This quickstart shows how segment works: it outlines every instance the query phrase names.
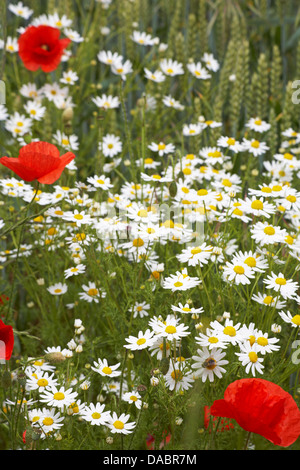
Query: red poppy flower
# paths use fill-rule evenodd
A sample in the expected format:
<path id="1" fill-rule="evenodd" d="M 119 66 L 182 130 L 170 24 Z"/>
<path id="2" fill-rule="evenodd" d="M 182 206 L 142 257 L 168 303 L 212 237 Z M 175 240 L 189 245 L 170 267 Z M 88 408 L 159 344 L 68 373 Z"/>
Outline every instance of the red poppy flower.
<path id="1" fill-rule="evenodd" d="M 19 50 L 19 55 L 25 66 L 28 70 L 35 71 L 40 68 L 45 72 L 51 72 L 57 68 L 61 61 L 64 50 L 70 42 L 70 38 L 59 39 L 60 35 L 60 29 L 45 25 L 40 25 L 38 26 L 29 26 L 19 38 L 18 42 Z"/>
<path id="2" fill-rule="evenodd" d="M 45 142 L 40 141 L 38 142 L 33 142 L 21 148 L 18 158 L 10 158 L 5 156 L 0 159 L 0 163 L 10 169 L 25 181 L 29 182 L 35 180 L 36 180 L 44 184 L 51 184 L 59 178 L 66 165 L 70 163 L 76 156 L 71 152 L 66 153 L 60 157 L 59 151 L 55 145 Z"/>
<path id="3" fill-rule="evenodd" d="M 220 427 L 218 427 L 217 432 L 221 432 L 228 431 L 233 428 L 234 428 L 234 426 L 231 420 L 223 419 L 221 420 L 220 421 Z M 204 425 L 205 429 L 208 429 L 211 414 L 211 410 L 209 406 L 204 406 Z M 214 430 L 215 428 L 218 420 L 218 416 L 214 416 L 212 420 L 212 426 Z"/>
<path id="4" fill-rule="evenodd" d="M 224 399 L 216 400 L 211 407 L 211 415 L 216 416 L 225 417 L 233 419 L 246 431 L 256 433 L 263 436 L 271 442 L 276 445 L 287 447 L 296 441 L 300 434 L 300 412 L 296 403 L 290 394 L 277 385 L 267 380 L 266 379 L 244 379 L 238 380 L 230 384 L 225 391 Z"/>
<path id="5" fill-rule="evenodd" d="M 163 439 L 160 443 L 159 448 L 161 449 L 170 442 L 171 438 L 171 434 L 166 431 L 168 430 L 165 430 L 162 434 Z M 146 440 L 146 445 L 148 450 L 154 450 L 155 440 L 155 436 L 148 434 Z"/>
<path id="6" fill-rule="evenodd" d="M 4 360 L 9 360 L 12 354 L 14 343 L 14 339 L 13 328 L 9 325 L 5 325 L 3 321 L 1 319 L 0 321 L 0 358 L 1 360 L 6 359 Z"/>
<path id="7" fill-rule="evenodd" d="M 4 305 L 6 301 L 7 302 L 9 299 L 9 297 L 3 294 L 1 295 L 0 296 L 0 305 Z"/>

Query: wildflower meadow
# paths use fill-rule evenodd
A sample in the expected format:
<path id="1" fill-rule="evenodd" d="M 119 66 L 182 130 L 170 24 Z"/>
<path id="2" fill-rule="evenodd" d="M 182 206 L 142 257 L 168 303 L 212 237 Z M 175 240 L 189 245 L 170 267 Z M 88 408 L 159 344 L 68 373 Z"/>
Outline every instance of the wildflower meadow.
<path id="1" fill-rule="evenodd" d="M 151 455 L 172 455 L 210 450 L 300 450 L 300 278 L 300 8 L 297 0 L 0 0 L 0 450 L 93 450 L 113 453 L 143 451 Z"/>

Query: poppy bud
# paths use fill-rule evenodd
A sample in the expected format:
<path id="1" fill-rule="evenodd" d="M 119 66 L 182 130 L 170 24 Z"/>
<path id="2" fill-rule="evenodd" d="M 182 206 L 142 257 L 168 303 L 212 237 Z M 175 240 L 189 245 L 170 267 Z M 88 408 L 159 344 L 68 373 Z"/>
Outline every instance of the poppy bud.
<path id="1" fill-rule="evenodd" d="M 27 144 L 31 143 L 32 139 L 32 136 L 29 134 L 25 134 L 23 137 L 24 140 L 26 144 Z"/>
<path id="2" fill-rule="evenodd" d="M 163 375 L 166 375 L 169 369 L 169 358 L 163 358 L 160 362 L 160 370 Z"/>
<path id="3" fill-rule="evenodd" d="M 22 386 L 20 387 L 25 387 L 27 379 L 27 377 L 25 373 L 21 371 L 17 375 L 17 379 L 19 383 Z"/>
<path id="4" fill-rule="evenodd" d="M 175 197 L 177 193 L 177 185 L 175 181 L 172 181 L 169 186 L 169 192 L 171 197 Z"/>
<path id="5" fill-rule="evenodd" d="M 147 387 L 145 385 L 141 384 L 137 387 L 137 390 L 140 394 L 142 397 L 146 394 L 147 390 Z"/>
<path id="6" fill-rule="evenodd" d="M 42 432 L 40 429 L 36 428 L 34 429 L 30 426 L 29 425 L 23 433 L 23 441 L 26 445 L 30 445 L 33 441 L 35 441 L 39 440 L 42 433 Z"/>
<path id="7" fill-rule="evenodd" d="M 54 352 L 52 353 L 47 353 L 49 354 L 45 355 L 45 359 L 50 363 L 57 364 L 55 363 L 60 363 L 66 360 L 65 356 L 62 353 L 58 352 Z"/>
<path id="8" fill-rule="evenodd" d="M 62 118 L 63 122 L 67 122 L 72 120 L 74 115 L 73 109 L 71 107 L 67 107 L 63 112 L 62 114 Z"/>

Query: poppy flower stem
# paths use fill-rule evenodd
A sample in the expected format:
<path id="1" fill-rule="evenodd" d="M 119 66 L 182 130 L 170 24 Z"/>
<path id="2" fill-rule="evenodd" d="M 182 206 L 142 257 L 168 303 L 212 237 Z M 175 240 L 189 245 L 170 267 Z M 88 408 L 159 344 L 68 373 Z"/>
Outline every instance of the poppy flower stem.
<path id="1" fill-rule="evenodd" d="M 8 308 L 6 314 L 5 321 L 7 321 L 10 316 L 11 312 L 12 302 L 13 290 L 14 292 L 15 276 L 16 269 L 18 262 L 19 256 L 23 235 L 25 223 L 28 213 L 30 207 L 34 201 L 39 189 L 39 183 L 37 180 L 36 188 L 34 192 L 34 194 L 31 200 L 28 204 L 26 208 L 25 218 L 23 219 L 22 223 L 18 242 L 16 259 L 15 259 L 13 271 L 12 275 L 11 288 L 9 299 Z"/>
<path id="2" fill-rule="evenodd" d="M 249 443 L 251 434 L 251 431 L 249 431 L 247 435 L 245 443 L 244 448 L 243 450 L 247 450 L 248 448 Z"/>

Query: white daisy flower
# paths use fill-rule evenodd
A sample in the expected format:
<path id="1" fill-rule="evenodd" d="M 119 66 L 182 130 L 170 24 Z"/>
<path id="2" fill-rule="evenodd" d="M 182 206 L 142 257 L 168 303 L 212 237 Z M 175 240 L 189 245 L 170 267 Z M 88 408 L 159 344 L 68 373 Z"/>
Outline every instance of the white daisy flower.
<path id="1" fill-rule="evenodd" d="M 108 426 L 110 430 L 111 433 L 116 434 L 114 433 L 123 434 L 130 434 L 133 430 L 137 423 L 133 422 L 129 422 L 127 421 L 131 418 L 129 414 L 124 414 L 124 413 L 119 416 L 114 412 L 113 412 L 109 421 Z"/>
<path id="2" fill-rule="evenodd" d="M 256 375 L 256 372 L 263 374 L 264 367 L 262 363 L 263 363 L 263 358 L 258 357 L 259 349 L 256 343 L 252 345 L 248 342 L 240 345 L 240 352 L 235 354 L 237 355 L 239 360 L 245 368 L 246 375 L 250 373 L 254 376 Z"/>
<path id="3" fill-rule="evenodd" d="M 271 275 L 268 275 L 263 281 L 268 289 L 272 289 L 281 294 L 284 299 L 291 299 L 295 296 L 297 291 L 299 287 L 298 283 L 291 280 L 285 278 L 283 273 L 279 273 L 278 275 L 271 271 Z"/>
<path id="4" fill-rule="evenodd" d="M 66 284 L 61 283 L 57 283 L 46 289 L 51 293 L 49 294 L 56 295 L 61 295 L 67 292 L 68 288 Z"/>
<path id="5" fill-rule="evenodd" d="M 191 366 L 195 371 L 195 376 L 201 378 L 203 383 L 208 379 L 210 382 L 214 382 L 214 378 L 215 374 L 218 378 L 222 378 L 222 376 L 226 371 L 223 366 L 229 363 L 227 360 L 222 358 L 227 354 L 220 349 L 214 348 L 210 350 L 205 347 L 204 346 L 202 350 L 197 348 L 197 355 L 192 356 L 192 360 L 195 361 Z"/>
<path id="6" fill-rule="evenodd" d="M 256 118 L 251 118 L 246 124 L 245 126 L 255 131 L 260 133 L 267 132 L 271 127 L 272 126 L 268 123 L 262 120 L 258 117 L 254 117 Z"/>
<path id="7" fill-rule="evenodd" d="M 80 417 L 84 420 L 88 422 L 93 426 L 96 425 L 96 426 L 105 425 L 109 422 L 110 416 L 110 411 L 104 411 L 105 409 L 105 405 L 98 402 L 98 403 L 95 404 L 91 403 L 89 405 L 85 405 L 83 409 L 80 414 Z"/>
<path id="8" fill-rule="evenodd" d="M 61 409 L 69 405 L 74 402 L 78 394 L 77 392 L 74 392 L 72 388 L 66 389 L 63 385 L 59 388 L 52 386 L 49 390 L 45 390 L 40 396 L 39 399 L 42 403 L 46 403 L 50 407 L 60 408 Z"/>
<path id="9" fill-rule="evenodd" d="M 99 374 L 104 377 L 110 377 L 110 378 L 119 376 L 121 375 L 121 371 L 116 370 L 119 368 L 120 364 L 121 363 L 119 363 L 112 365 L 108 365 L 108 363 L 107 359 L 98 359 L 98 361 L 94 361 L 94 366 L 91 366 L 91 369 Z"/>
<path id="10" fill-rule="evenodd" d="M 146 348 L 152 345 L 154 332 L 149 329 L 147 329 L 144 334 L 143 331 L 139 331 L 138 336 L 136 337 L 131 335 L 127 338 L 125 338 L 125 341 L 129 344 L 125 344 L 124 347 L 133 351 L 137 350 L 141 350 Z"/>
<path id="11" fill-rule="evenodd" d="M 299 314 L 293 315 L 288 311 L 285 313 L 284 311 L 280 311 L 279 314 L 282 319 L 284 322 L 289 324 L 294 328 L 299 328 L 300 326 L 300 316 Z"/>
<path id="12" fill-rule="evenodd" d="M 182 391 L 187 390 L 193 386 L 194 382 L 194 376 L 192 372 L 186 370 L 182 365 L 182 363 L 174 364 L 171 361 L 170 364 L 169 369 L 167 373 L 164 377 L 165 383 L 169 390 Z"/>

